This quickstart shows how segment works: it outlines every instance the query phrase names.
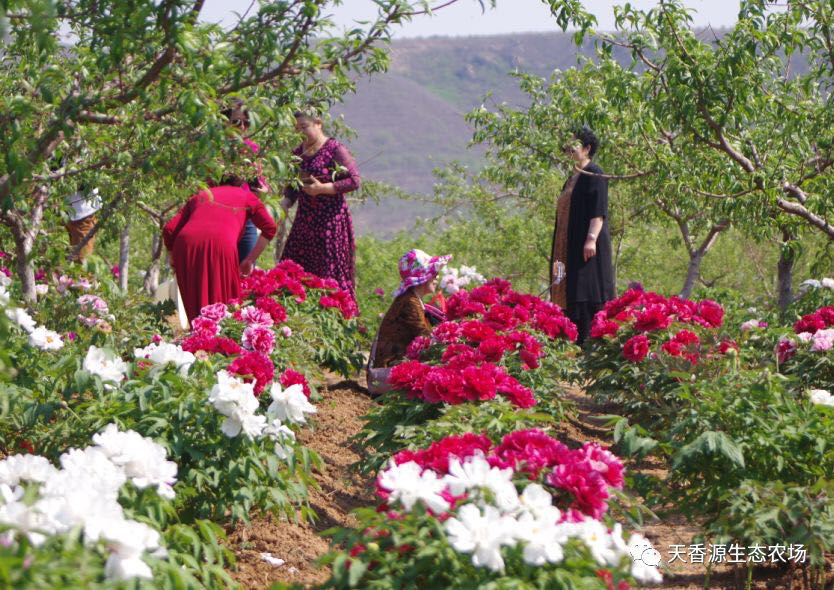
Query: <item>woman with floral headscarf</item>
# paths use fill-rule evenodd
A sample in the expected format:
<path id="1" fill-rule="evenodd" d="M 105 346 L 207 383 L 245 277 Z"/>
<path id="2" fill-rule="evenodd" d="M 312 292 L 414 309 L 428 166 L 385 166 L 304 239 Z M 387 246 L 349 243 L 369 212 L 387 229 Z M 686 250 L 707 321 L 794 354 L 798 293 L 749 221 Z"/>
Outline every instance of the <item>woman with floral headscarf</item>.
<path id="1" fill-rule="evenodd" d="M 409 345 L 417 336 L 425 336 L 431 334 L 431 326 L 427 317 L 423 297 L 435 293 L 438 273 L 451 259 L 450 255 L 433 257 L 419 249 L 412 249 L 399 260 L 399 270 L 402 281 L 394 294 L 395 298 L 382 320 L 372 354 L 372 368 L 389 367 L 404 358 Z"/>

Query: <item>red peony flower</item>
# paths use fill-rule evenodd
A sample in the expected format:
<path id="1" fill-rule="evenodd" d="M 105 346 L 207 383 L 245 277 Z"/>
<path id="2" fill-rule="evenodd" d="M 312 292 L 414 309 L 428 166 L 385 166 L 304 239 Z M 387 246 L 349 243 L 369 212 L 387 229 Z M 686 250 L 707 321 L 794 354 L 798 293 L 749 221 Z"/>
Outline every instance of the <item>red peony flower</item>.
<path id="1" fill-rule="evenodd" d="M 475 343 L 479 343 L 492 337 L 496 334 L 494 329 L 479 321 L 474 320 L 472 321 L 468 321 L 462 324 L 462 329 L 461 333 L 464 339 Z"/>
<path id="2" fill-rule="evenodd" d="M 408 361 L 393 367 L 389 375 L 388 381 L 394 389 L 408 393 L 414 396 L 422 397 L 424 379 L 430 368 L 429 366 L 423 364 L 418 361 Z"/>
<path id="3" fill-rule="evenodd" d="M 247 382 L 255 381 L 255 385 L 254 389 L 255 395 L 259 395 L 274 376 L 274 365 L 269 357 L 257 351 L 251 351 L 237 358 L 227 367 L 227 371 L 241 376 Z"/>
<path id="4" fill-rule="evenodd" d="M 473 401 L 485 401 L 495 398 L 497 391 L 497 383 L 496 379 L 497 373 L 496 366 L 486 363 L 478 367 L 474 366 L 470 366 L 464 369 L 461 374 L 463 379 L 464 387 L 464 394 L 467 399 Z"/>
<path id="5" fill-rule="evenodd" d="M 723 320 L 724 310 L 717 302 L 710 300 L 704 300 L 699 302 L 697 308 L 698 316 L 706 322 L 707 326 L 715 328 L 721 327 Z"/>
<path id="6" fill-rule="evenodd" d="M 608 335 L 615 336 L 621 326 L 616 322 L 606 318 L 605 311 L 600 311 L 595 317 L 591 325 L 590 336 L 593 339 L 601 339 Z"/>
<path id="7" fill-rule="evenodd" d="M 530 429 L 513 432 L 505 436 L 489 457 L 489 463 L 502 469 L 509 468 L 527 473 L 530 479 L 536 479 L 542 469 L 548 469 L 564 462 L 570 451 L 567 446 L 538 429 Z"/>
<path id="8" fill-rule="evenodd" d="M 444 367 L 435 366 L 430 368 L 423 381 L 422 399 L 429 403 L 446 403 L 454 405 L 467 401 L 464 392 L 464 383 L 461 375 L 458 371 Z"/>
<path id="9" fill-rule="evenodd" d="M 636 363 L 642 361 L 648 353 L 649 349 L 649 341 L 645 334 L 640 334 L 630 338 L 623 346 L 623 355 L 626 360 Z"/>
<path id="10" fill-rule="evenodd" d="M 634 325 L 634 329 L 639 332 L 646 332 L 664 329 L 670 324 L 671 319 L 666 312 L 665 306 L 656 304 L 648 306 L 643 312 L 638 314 Z"/>
<path id="11" fill-rule="evenodd" d="M 600 519 L 607 509 L 607 501 L 609 497 L 607 482 L 601 473 L 593 467 L 591 461 L 578 456 L 574 455 L 564 463 L 556 466 L 546 480 L 554 487 L 567 491 L 572 495 L 574 500 L 571 506 L 595 519 Z"/>
<path id="12" fill-rule="evenodd" d="M 274 323 L 280 323 L 286 321 L 288 316 L 284 307 L 274 299 L 270 297 L 261 297 L 256 299 L 255 304 L 257 308 L 269 314 Z"/>
<path id="13" fill-rule="evenodd" d="M 480 303 L 486 306 L 490 306 L 499 302 L 499 292 L 493 285 L 485 285 L 474 288 L 470 292 L 470 300 Z"/>
<path id="14" fill-rule="evenodd" d="M 492 363 L 500 362 L 504 355 L 507 349 L 507 344 L 503 338 L 495 336 L 487 339 L 480 342 L 478 349 L 485 360 Z"/>

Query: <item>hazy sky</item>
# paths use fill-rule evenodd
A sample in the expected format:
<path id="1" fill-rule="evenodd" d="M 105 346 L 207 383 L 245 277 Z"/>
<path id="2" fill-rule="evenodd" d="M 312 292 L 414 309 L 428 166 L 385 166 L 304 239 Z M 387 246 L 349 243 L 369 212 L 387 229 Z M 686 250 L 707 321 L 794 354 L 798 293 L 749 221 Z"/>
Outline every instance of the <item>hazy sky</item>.
<path id="1" fill-rule="evenodd" d="M 394 37 L 410 37 L 440 35 L 480 35 L 536 31 L 554 31 L 559 29 L 543 0 L 498 0 L 496 8 L 482 13 L 477 0 L 460 0 L 459 2 L 436 12 L 432 17 L 422 16 L 416 17 L 409 23 L 395 30 Z M 694 10 L 693 14 L 695 27 L 710 24 L 714 27 L 728 26 L 735 22 L 740 0 L 684 0 L 685 5 Z M 338 25 L 351 28 L 356 21 L 373 19 L 377 10 L 371 0 L 345 0 L 341 6 L 329 9 Z M 202 18 L 208 21 L 229 23 L 233 22 L 233 12 L 244 12 L 253 0 L 206 0 Z M 597 17 L 600 31 L 613 29 L 613 5 L 625 3 L 608 0 L 584 0 L 585 7 Z M 645 9 L 657 4 L 655 0 L 629 0 L 634 7 Z M 442 0 L 436 0 L 435 5 L 443 4 Z"/>

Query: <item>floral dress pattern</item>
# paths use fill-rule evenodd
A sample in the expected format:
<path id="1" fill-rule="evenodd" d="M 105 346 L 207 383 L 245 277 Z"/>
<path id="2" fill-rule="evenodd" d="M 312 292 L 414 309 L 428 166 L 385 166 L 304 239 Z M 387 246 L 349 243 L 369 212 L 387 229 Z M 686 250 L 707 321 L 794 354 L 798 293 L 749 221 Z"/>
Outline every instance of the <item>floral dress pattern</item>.
<path id="1" fill-rule="evenodd" d="M 301 158 L 300 170 L 302 175 L 314 176 L 323 183 L 333 182 L 338 194 L 310 196 L 302 191 L 289 188 L 285 191 L 285 196 L 298 205 L 295 219 L 282 254 L 282 260 L 292 260 L 303 266 L 305 270 L 323 278 L 332 278 L 355 299 L 355 247 L 352 217 L 344 194 L 360 187 L 361 180 L 353 158 L 347 149 L 335 139 L 329 138 L 317 152 L 310 156 L 303 156 L 301 146 L 292 152 Z"/>

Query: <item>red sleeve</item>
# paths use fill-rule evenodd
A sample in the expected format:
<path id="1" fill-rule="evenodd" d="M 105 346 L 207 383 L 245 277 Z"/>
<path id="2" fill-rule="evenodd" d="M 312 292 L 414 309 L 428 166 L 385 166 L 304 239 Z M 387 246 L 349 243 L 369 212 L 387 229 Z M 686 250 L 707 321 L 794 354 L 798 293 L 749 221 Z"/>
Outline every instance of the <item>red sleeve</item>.
<path id="1" fill-rule="evenodd" d="M 334 182 L 334 187 L 338 194 L 344 193 L 356 190 L 361 186 L 361 179 L 353 157 L 344 145 L 339 144 L 335 149 L 333 153 L 333 158 L 335 162 L 347 169 L 347 177 Z"/>
<path id="2" fill-rule="evenodd" d="M 253 194 L 249 193 L 250 199 L 250 205 L 247 209 L 247 216 L 261 232 L 262 236 L 269 240 L 273 238 L 277 232 L 277 226 L 274 220 L 267 210 L 264 204 Z"/>
<path id="3" fill-rule="evenodd" d="M 165 246 L 169 251 L 173 250 L 175 239 L 187 222 L 193 210 L 196 195 L 191 197 L 187 203 L 167 222 L 163 229 L 163 239 Z"/>

